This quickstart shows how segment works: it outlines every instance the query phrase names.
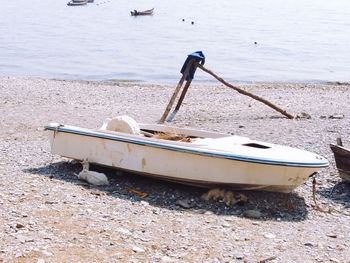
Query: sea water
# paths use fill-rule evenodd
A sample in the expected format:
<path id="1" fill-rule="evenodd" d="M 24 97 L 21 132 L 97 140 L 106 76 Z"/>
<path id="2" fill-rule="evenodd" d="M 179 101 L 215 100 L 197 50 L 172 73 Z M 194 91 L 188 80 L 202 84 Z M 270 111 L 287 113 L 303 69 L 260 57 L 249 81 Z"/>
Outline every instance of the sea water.
<path id="1" fill-rule="evenodd" d="M 75 7 L 67 6 L 68 0 L 11 0 L 0 2 L 0 75 L 38 76 L 52 78 L 99 80 L 117 79 L 155 83 L 176 83 L 180 77 L 179 71 L 188 53 L 200 50 L 207 56 L 205 66 L 229 81 L 246 82 L 305 82 L 350 81 L 350 0 L 330 0 L 234 0 L 172 0 L 98 0 L 85 6 Z M 154 16 L 132 17 L 129 12 L 134 9 L 142 10 L 154 8 Z M 213 78 L 198 70 L 195 77 L 196 81 L 209 82 Z"/>

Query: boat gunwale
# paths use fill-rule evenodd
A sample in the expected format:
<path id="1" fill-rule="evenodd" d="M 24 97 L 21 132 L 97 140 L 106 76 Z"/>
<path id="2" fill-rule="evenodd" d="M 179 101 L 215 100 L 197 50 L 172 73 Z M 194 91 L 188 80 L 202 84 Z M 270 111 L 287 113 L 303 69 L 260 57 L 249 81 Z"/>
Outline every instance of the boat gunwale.
<path id="1" fill-rule="evenodd" d="M 211 157 L 245 162 L 262 164 L 269 165 L 274 165 L 292 167 L 317 168 L 328 167 L 329 163 L 327 160 L 322 162 L 314 163 L 310 163 L 290 162 L 267 159 L 260 159 L 234 154 L 224 153 L 213 150 L 211 150 L 200 148 L 189 147 L 185 145 L 186 143 L 179 143 L 180 145 L 169 143 L 163 143 L 159 141 L 154 141 L 144 137 L 142 140 L 135 138 L 130 137 L 130 134 L 123 135 L 107 133 L 103 131 L 96 131 L 88 129 L 78 127 L 61 125 L 55 123 L 45 126 L 45 130 L 49 130 L 55 132 L 60 132 L 73 134 L 116 141 L 157 148 L 180 152 L 195 154 Z"/>
<path id="2" fill-rule="evenodd" d="M 333 153 L 335 154 L 339 154 L 348 155 L 350 156 L 350 149 L 347 148 L 341 145 L 334 144 L 330 144 L 330 147 Z"/>

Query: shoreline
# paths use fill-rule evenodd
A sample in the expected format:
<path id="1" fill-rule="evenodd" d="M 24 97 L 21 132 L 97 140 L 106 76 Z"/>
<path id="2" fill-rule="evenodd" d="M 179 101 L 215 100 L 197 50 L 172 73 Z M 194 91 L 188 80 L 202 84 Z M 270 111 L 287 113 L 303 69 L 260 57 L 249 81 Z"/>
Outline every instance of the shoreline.
<path id="1" fill-rule="evenodd" d="M 178 72 L 178 79 L 169 80 L 167 81 L 147 80 L 125 79 L 107 79 L 71 78 L 49 77 L 41 76 L 9 75 L 0 75 L 0 79 L 3 78 L 41 79 L 48 80 L 80 82 L 112 83 L 140 84 L 145 85 L 172 85 L 176 86 L 178 82 L 182 75 Z M 253 80 L 237 81 L 228 81 L 224 76 L 220 76 L 225 80 L 233 85 L 240 85 L 244 86 L 249 85 L 261 85 L 265 84 L 276 85 L 282 84 L 291 85 L 329 85 L 350 86 L 350 80 L 314 80 L 292 81 L 257 81 Z M 208 81 L 199 80 L 195 77 L 192 85 L 202 85 L 207 86 L 220 85 L 221 83 L 213 78 Z"/>
<path id="2" fill-rule="evenodd" d="M 350 93 L 348 85 L 271 83 L 243 85 L 247 90 L 267 99 L 294 114 L 307 113 L 311 117 L 291 121 L 259 102 L 224 87 L 219 83 L 212 85 L 192 84 L 182 106 L 171 125 L 235 134 L 259 140 L 303 149 L 320 154 L 330 160 L 330 166 L 321 170 L 317 176 L 316 199 L 319 205 L 331 211 L 326 214 L 315 209 L 312 196 L 312 179 L 308 181 L 290 194 L 282 194 L 252 191 L 244 192 L 250 200 L 245 206 L 228 206 L 220 202 L 204 202 L 200 197 L 205 190 L 193 187 L 179 185 L 114 171 L 106 171 L 112 185 L 104 187 L 92 187 L 76 179 L 74 173 L 81 171 L 81 165 L 51 154 L 47 135 L 43 129 L 50 121 L 90 128 L 98 128 L 105 118 L 121 115 L 129 115 L 139 122 L 156 123 L 161 116 L 176 85 L 165 85 L 137 83 L 58 80 L 28 77 L 0 77 L 0 123 L 0 171 L 2 178 L 0 185 L 0 233 L 3 238 L 0 247 L 0 262 L 37 262 L 40 258 L 46 262 L 88 262 L 143 262 L 257 262 L 272 257 L 271 262 L 347 262 L 349 258 L 350 242 L 350 206 L 350 186 L 340 181 L 329 145 L 341 136 L 345 146 L 350 146 L 349 125 L 350 113 Z M 243 216 L 247 210 L 258 210 L 262 215 L 254 220 Z M 179 201 L 194 202 L 194 207 L 186 209 L 178 205 Z M 149 195 L 145 198 L 141 198 L 127 189 L 136 189 Z M 343 115 L 338 119 L 332 119 L 333 115 Z"/>

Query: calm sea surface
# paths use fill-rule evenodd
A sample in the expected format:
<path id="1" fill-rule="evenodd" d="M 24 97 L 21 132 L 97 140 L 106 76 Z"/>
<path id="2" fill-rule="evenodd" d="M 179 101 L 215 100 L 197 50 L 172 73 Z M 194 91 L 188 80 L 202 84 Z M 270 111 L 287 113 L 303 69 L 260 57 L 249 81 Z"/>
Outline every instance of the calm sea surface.
<path id="1" fill-rule="evenodd" d="M 263 0 L 172 0 L 98 0 L 94 3 L 79 7 L 66 6 L 67 0 L 3 0 L 0 7 L 0 75 L 40 76 L 54 78 L 101 80 L 119 79 L 144 81 L 154 83 L 176 83 L 180 77 L 179 71 L 187 55 L 193 51 L 202 50 L 206 56 L 206 66 L 229 81 L 249 82 L 254 81 L 286 81 L 299 82 L 350 81 L 350 0 L 344 0 Z M 130 17 L 130 10 L 140 10 L 152 8 L 156 9 L 153 16 L 139 17 Z M 195 79 L 201 81 L 212 81 L 211 77 L 198 70 Z"/>

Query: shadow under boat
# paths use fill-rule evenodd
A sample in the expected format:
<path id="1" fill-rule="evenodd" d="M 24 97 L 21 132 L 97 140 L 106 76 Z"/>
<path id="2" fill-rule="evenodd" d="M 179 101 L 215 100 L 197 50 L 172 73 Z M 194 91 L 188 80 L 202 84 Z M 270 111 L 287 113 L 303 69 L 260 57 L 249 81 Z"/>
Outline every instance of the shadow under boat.
<path id="1" fill-rule="evenodd" d="M 106 186 L 94 186 L 79 180 L 74 174 L 79 173 L 82 168 L 80 162 L 70 161 L 60 161 L 40 167 L 25 169 L 24 172 L 28 174 L 34 174 L 44 176 L 54 180 L 64 181 L 68 183 L 74 184 L 85 189 L 93 195 L 107 195 L 119 199 L 128 200 L 134 203 L 144 201 L 155 207 L 164 208 L 169 210 L 182 211 L 195 214 L 202 214 L 211 212 L 219 216 L 242 216 L 245 211 L 258 209 L 263 216 L 259 220 L 298 222 L 306 219 L 308 212 L 306 207 L 305 199 L 294 192 L 289 194 L 281 193 L 258 191 L 239 191 L 248 197 L 249 201 L 243 205 L 238 205 L 228 206 L 223 202 L 202 200 L 201 195 L 208 190 L 201 188 L 175 183 L 167 182 L 161 180 L 139 176 L 135 174 L 109 168 L 98 165 L 91 165 L 90 169 L 96 171 L 106 173 L 110 184 Z M 176 203 L 180 200 L 189 200 L 191 207 L 184 209 Z M 131 189 L 146 193 L 147 197 L 141 197 L 131 191 Z"/>

